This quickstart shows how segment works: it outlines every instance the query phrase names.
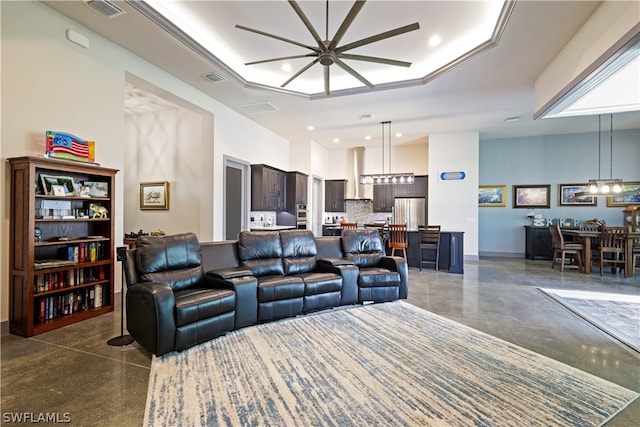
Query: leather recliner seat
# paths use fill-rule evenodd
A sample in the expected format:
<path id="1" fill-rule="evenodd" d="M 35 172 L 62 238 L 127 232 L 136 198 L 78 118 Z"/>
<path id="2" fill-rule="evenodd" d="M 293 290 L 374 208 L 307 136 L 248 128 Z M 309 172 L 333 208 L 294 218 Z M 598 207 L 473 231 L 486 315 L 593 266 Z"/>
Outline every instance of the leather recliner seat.
<path id="1" fill-rule="evenodd" d="M 358 283 L 358 303 L 391 301 L 401 298 L 406 298 L 405 289 L 401 291 L 402 275 L 406 276 L 406 262 L 400 262 L 399 257 L 385 256 L 382 240 L 378 231 L 371 229 L 357 230 L 345 228 L 342 232 L 342 242 L 344 257 L 359 268 Z"/>
<path id="2" fill-rule="evenodd" d="M 332 307 L 339 306 L 341 301 L 341 292 L 343 285 L 343 280 L 337 269 L 327 265 L 318 265 L 317 260 L 317 251 L 316 242 L 312 232 L 307 230 L 290 230 L 279 232 L 283 251 L 283 260 L 285 275 L 299 277 L 304 281 L 303 311 L 306 313 Z"/>
<path id="3" fill-rule="evenodd" d="M 194 233 L 186 233 L 172 236 L 154 237 L 141 237 L 136 240 L 136 250 L 129 250 L 128 265 L 126 269 L 128 286 L 127 293 L 127 328 L 132 337 L 151 352 L 158 356 L 175 350 L 181 350 L 212 339 L 234 329 L 235 325 L 236 293 L 231 289 L 220 289 L 205 276 L 202 264 L 200 245 Z"/>
<path id="4" fill-rule="evenodd" d="M 242 266 L 248 268 L 256 278 L 258 283 L 257 289 L 258 303 L 258 321 L 262 322 L 294 316 L 303 312 L 305 284 L 302 278 L 294 276 L 285 276 L 285 272 L 282 257 L 282 248 L 279 232 L 245 232 L 240 233 L 238 241 L 238 253 Z"/>

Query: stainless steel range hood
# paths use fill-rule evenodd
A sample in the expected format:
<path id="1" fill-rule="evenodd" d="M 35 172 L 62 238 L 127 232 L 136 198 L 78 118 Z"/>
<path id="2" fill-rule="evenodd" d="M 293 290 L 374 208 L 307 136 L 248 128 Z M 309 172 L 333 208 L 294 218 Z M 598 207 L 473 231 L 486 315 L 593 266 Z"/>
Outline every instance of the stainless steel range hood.
<path id="1" fill-rule="evenodd" d="M 364 163 L 365 147 L 357 147 L 352 150 L 353 160 L 351 174 L 348 180 L 345 200 L 356 200 L 371 201 L 371 197 L 366 197 L 365 186 L 360 183 L 360 175 L 363 174 L 364 168 Z"/>

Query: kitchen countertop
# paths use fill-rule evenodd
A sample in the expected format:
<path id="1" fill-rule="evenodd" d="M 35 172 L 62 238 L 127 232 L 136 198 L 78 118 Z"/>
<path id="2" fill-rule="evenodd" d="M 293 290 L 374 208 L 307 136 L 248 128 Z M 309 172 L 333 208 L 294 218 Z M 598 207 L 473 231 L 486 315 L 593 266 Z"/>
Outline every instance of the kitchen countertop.
<path id="1" fill-rule="evenodd" d="M 296 229 L 296 226 L 279 225 L 275 225 L 276 226 L 251 227 L 251 231 L 275 231 L 292 229 Z"/>

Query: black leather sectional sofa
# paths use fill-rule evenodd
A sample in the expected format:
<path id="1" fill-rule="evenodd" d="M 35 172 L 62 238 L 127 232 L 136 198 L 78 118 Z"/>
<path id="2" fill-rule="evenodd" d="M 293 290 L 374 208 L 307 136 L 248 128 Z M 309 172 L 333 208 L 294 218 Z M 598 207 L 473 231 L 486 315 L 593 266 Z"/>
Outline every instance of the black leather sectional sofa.
<path id="1" fill-rule="evenodd" d="M 173 351 L 179 351 L 243 327 L 345 305 L 390 301 L 408 297 L 407 263 L 403 258 L 385 256 L 382 241 L 376 230 L 344 230 L 342 237 L 314 237 L 310 230 L 242 232 L 237 241 L 225 241 L 200 244 L 193 233 L 156 237 L 141 237 L 136 240 L 136 247 L 128 250 L 125 271 L 128 285 L 126 297 L 127 329 L 134 339 L 153 354 L 160 355 Z"/>

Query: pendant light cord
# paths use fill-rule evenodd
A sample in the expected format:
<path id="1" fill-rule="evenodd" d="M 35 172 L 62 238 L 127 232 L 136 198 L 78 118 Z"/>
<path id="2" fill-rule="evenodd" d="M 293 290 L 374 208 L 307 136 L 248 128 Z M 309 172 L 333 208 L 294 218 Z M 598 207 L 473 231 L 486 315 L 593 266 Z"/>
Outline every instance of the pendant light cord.
<path id="1" fill-rule="evenodd" d="M 610 117 L 610 180 L 614 179 L 613 178 L 612 172 L 613 156 L 613 114 L 611 114 Z"/>

